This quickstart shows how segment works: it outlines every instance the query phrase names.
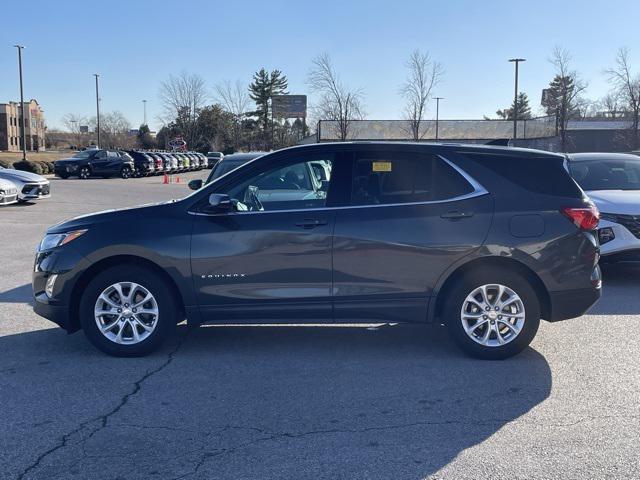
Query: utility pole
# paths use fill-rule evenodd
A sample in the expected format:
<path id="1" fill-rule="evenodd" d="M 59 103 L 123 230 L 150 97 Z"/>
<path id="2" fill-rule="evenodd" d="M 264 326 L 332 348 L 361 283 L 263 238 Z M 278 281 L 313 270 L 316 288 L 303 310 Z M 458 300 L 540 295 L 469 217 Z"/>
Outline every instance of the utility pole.
<path id="1" fill-rule="evenodd" d="M 440 100 L 445 99 L 442 97 L 434 97 L 436 100 L 436 118 L 435 135 L 435 139 L 438 140 L 439 128 L 439 106 Z"/>
<path id="2" fill-rule="evenodd" d="M 518 81 L 519 63 L 527 60 L 523 58 L 513 58 L 508 60 L 510 62 L 515 63 L 515 85 L 514 100 L 513 123 L 513 139 L 515 140 L 517 137 L 517 129 L 518 107 Z"/>
<path id="3" fill-rule="evenodd" d="M 20 95 L 20 110 L 22 118 L 22 130 L 21 134 L 22 146 L 22 152 L 23 156 L 22 161 L 26 161 L 26 117 L 24 109 L 23 79 L 22 56 L 22 51 L 25 47 L 21 45 L 14 45 L 18 51 L 19 73 Z"/>
<path id="4" fill-rule="evenodd" d="M 147 113 L 146 108 L 147 100 L 142 100 L 143 104 L 144 114 L 144 125 L 147 125 Z"/>
<path id="5" fill-rule="evenodd" d="M 100 136 L 100 109 L 99 100 L 100 102 L 99 95 L 99 74 L 93 74 L 95 78 L 96 101 L 96 107 L 97 129 L 97 147 L 99 148 L 101 147 Z"/>

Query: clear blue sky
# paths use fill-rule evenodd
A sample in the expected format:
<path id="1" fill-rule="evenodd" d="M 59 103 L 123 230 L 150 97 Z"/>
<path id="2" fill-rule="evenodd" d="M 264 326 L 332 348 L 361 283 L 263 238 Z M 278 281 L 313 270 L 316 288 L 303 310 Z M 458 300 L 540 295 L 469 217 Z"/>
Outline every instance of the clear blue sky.
<path id="1" fill-rule="evenodd" d="M 574 66 L 590 84 L 586 96 L 596 99 L 609 89 L 602 69 L 612 65 L 618 47 L 629 46 L 636 71 L 640 71 L 640 0 L 578 1 L 462 1 L 451 0 L 377 1 L 223 1 L 134 1 L 109 0 L 103 1 L 3 1 L 0 34 L 0 102 L 19 99 L 15 43 L 25 44 L 25 96 L 35 98 L 43 105 L 49 127 L 61 127 L 61 117 L 69 112 L 90 116 L 95 113 L 93 72 L 101 73 L 102 111 L 121 110 L 135 127 L 143 121 L 142 99 L 148 99 L 148 117 L 151 128 L 159 128 L 158 84 L 170 74 L 186 70 L 204 76 L 212 92 L 214 83 L 224 79 L 249 81 L 251 74 L 261 67 L 281 69 L 289 77 L 290 93 L 307 93 L 306 79 L 312 57 L 325 51 L 330 54 L 345 83 L 364 89 L 368 118 L 400 118 L 402 101 L 397 93 L 405 75 L 404 61 L 414 48 L 422 49 L 444 64 L 446 75 L 435 93 L 446 98 L 441 105 L 441 118 L 479 118 L 511 103 L 513 86 L 513 65 L 505 61 L 513 55 L 528 58 L 521 68 L 520 84 L 537 110 L 541 92 L 554 73 L 548 59 L 555 44 L 572 51 Z"/>

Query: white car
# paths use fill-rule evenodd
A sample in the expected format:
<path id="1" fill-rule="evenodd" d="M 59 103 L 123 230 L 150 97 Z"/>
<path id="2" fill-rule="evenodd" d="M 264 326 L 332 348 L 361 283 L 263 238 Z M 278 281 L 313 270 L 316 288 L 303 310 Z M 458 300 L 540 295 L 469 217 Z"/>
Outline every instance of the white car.
<path id="1" fill-rule="evenodd" d="M 23 202 L 50 197 L 50 181 L 39 175 L 29 172 L 0 167 L 0 178 L 12 182 L 18 189 L 18 202 Z"/>
<path id="2" fill-rule="evenodd" d="M 603 261 L 640 261 L 640 157 L 631 154 L 609 153 L 579 153 L 568 155 L 568 164 L 571 175 L 596 205 L 601 213 L 601 218 L 598 228 L 598 234 Z"/>
<path id="3" fill-rule="evenodd" d="M 18 189 L 12 182 L 8 180 L 4 180 L 0 178 L 0 205 L 6 205 L 16 203 L 18 200 Z"/>

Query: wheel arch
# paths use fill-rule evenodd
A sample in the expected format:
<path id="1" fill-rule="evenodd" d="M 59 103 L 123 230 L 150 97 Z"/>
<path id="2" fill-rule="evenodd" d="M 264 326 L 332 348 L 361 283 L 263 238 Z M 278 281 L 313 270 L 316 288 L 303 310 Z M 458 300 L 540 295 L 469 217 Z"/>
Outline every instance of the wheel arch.
<path id="1" fill-rule="evenodd" d="M 71 308 L 70 327 L 69 332 L 80 330 L 80 314 L 79 316 L 81 293 L 85 286 L 99 273 L 105 269 L 120 265 L 124 265 L 128 266 L 135 265 L 146 269 L 153 272 L 163 279 L 171 291 L 180 310 L 180 318 L 184 318 L 185 312 L 185 301 L 174 279 L 162 268 L 152 261 L 145 258 L 133 255 L 115 255 L 100 260 L 90 265 L 80 276 L 75 283 L 71 295 Z"/>
<path id="2" fill-rule="evenodd" d="M 468 272 L 480 268 L 492 267 L 515 271 L 529 281 L 535 291 L 540 303 L 541 315 L 542 318 L 549 318 L 551 311 L 551 299 L 548 291 L 543 281 L 530 267 L 518 260 L 511 257 L 496 257 L 484 257 L 471 260 L 459 266 L 449 274 L 438 289 L 435 298 L 434 306 L 430 310 L 428 321 L 433 322 L 441 317 L 448 293 L 457 280 L 464 276 Z"/>

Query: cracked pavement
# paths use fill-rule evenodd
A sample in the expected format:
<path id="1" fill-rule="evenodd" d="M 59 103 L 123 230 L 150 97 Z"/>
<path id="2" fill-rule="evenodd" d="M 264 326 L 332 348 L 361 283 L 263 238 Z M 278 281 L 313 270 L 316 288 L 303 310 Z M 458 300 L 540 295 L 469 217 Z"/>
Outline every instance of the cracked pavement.
<path id="1" fill-rule="evenodd" d="M 640 464 L 637 445 L 640 435 L 639 299 L 640 266 L 624 265 L 605 268 L 605 293 L 600 303 L 585 317 L 555 324 L 543 322 L 533 346 L 517 357 L 503 362 L 481 362 L 460 355 L 440 327 L 386 326 L 375 328 L 325 327 L 203 327 L 190 330 L 180 325 L 176 338 L 148 358 L 114 359 L 95 351 L 80 333 L 69 336 L 32 312 L 30 305 L 30 274 L 34 248 L 47 226 L 68 217 L 109 207 L 138 204 L 188 193 L 184 185 L 161 185 L 159 178 L 129 180 L 52 181 L 53 198 L 39 204 L 1 208 L 0 217 L 4 240 L 0 260 L 0 479 L 236 479 L 307 478 L 355 479 L 490 478 L 529 479 L 639 478 Z M 183 182 L 203 174 L 188 174 Z"/>

